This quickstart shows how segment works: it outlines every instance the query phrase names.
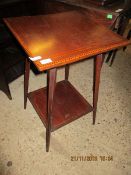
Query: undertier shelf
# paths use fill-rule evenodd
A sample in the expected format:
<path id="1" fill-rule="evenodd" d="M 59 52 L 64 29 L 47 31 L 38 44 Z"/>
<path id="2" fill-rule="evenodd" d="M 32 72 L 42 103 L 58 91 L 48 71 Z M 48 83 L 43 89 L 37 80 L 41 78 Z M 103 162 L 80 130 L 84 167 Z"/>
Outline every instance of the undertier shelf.
<path id="1" fill-rule="evenodd" d="M 53 109 L 52 116 L 52 127 L 51 131 L 53 131 L 75 120 L 92 111 L 93 111 L 93 108 L 92 107 L 83 97 L 71 84 L 69 81 L 64 81 L 57 82 L 54 95 Z M 28 96 L 29 99 L 39 116 L 46 128 L 47 126 L 47 89 L 46 87 L 29 93 Z"/>

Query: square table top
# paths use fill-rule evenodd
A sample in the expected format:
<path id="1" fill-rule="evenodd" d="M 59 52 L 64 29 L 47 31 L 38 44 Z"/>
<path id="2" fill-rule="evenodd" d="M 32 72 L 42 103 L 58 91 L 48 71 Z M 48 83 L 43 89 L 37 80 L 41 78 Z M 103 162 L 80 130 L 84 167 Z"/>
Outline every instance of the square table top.
<path id="1" fill-rule="evenodd" d="M 34 16 L 27 16 L 19 17 L 5 18 L 4 21 L 15 37 L 23 48 L 26 53 L 29 57 L 35 57 L 39 56 L 42 58 L 39 60 L 33 61 L 38 70 L 42 71 L 56 67 L 62 66 L 87 58 L 121 47 L 128 45 L 130 42 L 114 33 L 103 25 L 96 23 L 93 19 L 89 17 L 88 13 L 84 10 L 71 11 L 54 14 Z M 41 64 L 40 60 L 45 60 L 44 64 Z M 49 58 L 51 62 L 47 63 Z"/>

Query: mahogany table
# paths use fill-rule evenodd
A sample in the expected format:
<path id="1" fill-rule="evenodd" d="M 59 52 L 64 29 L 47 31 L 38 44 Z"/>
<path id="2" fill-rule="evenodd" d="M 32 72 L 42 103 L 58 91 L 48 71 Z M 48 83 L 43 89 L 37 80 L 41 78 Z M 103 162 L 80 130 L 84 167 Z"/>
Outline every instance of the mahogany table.
<path id="1" fill-rule="evenodd" d="M 96 23 L 93 19 L 89 17 L 86 11 L 83 10 L 71 11 L 55 14 L 35 16 L 8 18 L 4 19 L 4 21 L 10 30 L 16 38 L 28 56 L 32 58 L 40 58 L 33 62 L 39 71 L 43 71 L 47 70 L 47 87 L 28 93 L 29 72 L 30 68 L 30 59 L 28 58 L 26 59 L 25 70 L 24 93 L 24 109 L 26 107 L 28 97 L 39 116 L 46 128 L 46 150 L 48 153 L 49 149 L 51 132 L 71 122 L 92 111 L 93 111 L 93 124 L 95 124 L 98 96 L 100 77 L 100 73 L 103 61 L 102 54 L 108 51 L 121 47 L 128 45 L 129 41 L 126 40 L 111 31 L 102 25 Z M 69 72 L 69 64 L 80 61 L 81 60 L 91 58 L 89 57 L 94 57 L 94 74 L 93 97 L 93 105 L 91 106 L 86 100 L 71 84 L 68 80 Z M 56 78 L 57 68 L 65 65 L 65 80 L 56 83 Z"/>

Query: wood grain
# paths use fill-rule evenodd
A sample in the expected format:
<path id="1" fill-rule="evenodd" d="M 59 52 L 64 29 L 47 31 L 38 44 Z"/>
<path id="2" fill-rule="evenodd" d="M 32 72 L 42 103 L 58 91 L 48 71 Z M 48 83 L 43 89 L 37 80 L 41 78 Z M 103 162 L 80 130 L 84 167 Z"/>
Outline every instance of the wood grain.
<path id="1" fill-rule="evenodd" d="M 39 71 L 41 71 L 52 68 L 61 66 L 81 60 L 101 53 L 106 52 L 113 49 L 128 45 L 129 41 L 126 40 L 111 31 L 102 25 L 99 24 L 89 17 L 87 12 L 83 10 L 79 10 L 75 11 L 72 11 L 54 14 L 36 16 L 20 17 L 3 19 L 26 52 L 30 57 L 41 56 L 43 60 L 49 58 L 53 59 L 51 63 L 42 65 L 39 60 L 34 62 Z"/>

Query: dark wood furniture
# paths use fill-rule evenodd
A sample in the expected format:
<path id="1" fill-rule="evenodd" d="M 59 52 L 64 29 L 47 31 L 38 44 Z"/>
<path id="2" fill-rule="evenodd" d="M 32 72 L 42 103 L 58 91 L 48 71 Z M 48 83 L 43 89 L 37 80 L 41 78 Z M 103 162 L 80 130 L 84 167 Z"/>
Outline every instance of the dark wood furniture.
<path id="1" fill-rule="evenodd" d="M 33 15 L 49 13 L 54 13 L 66 10 L 68 10 L 72 9 L 72 6 L 57 2 L 54 2 L 50 0 L 49 1 L 45 0 L 1 0 L 0 3 L 0 90 L 1 90 L 7 95 L 9 99 L 12 99 L 9 87 L 9 83 L 16 79 L 24 73 L 24 63 L 25 59 L 24 54 L 17 44 L 5 25 L 3 23 L 2 18 L 5 17 L 22 16 Z"/>
<path id="2" fill-rule="evenodd" d="M 16 15 L 15 12 L 18 11 L 18 7 L 16 10 L 13 8 L 13 9 L 10 8 L 15 6 L 12 5 L 14 5 L 16 1 L 10 1 L 4 0 L 6 1 L 0 1 L 0 90 L 1 90 L 7 95 L 9 99 L 12 99 L 9 87 L 9 83 L 24 73 L 24 59 L 16 46 L 15 45 L 13 41 L 13 37 L 12 36 L 9 32 L 5 26 L 2 21 L 2 18 L 5 17 Z M 18 5 L 20 4 L 18 3 L 17 3 Z M 20 12 L 20 7 L 19 10 Z"/>
<path id="3" fill-rule="evenodd" d="M 7 95 L 9 99 L 13 99 L 12 98 L 9 87 L 9 83 L 11 82 L 20 76 L 24 73 L 24 60 L 25 58 L 22 52 L 13 45 L 11 43 L 11 45 L 5 48 L 0 51 L 0 90 L 1 90 Z"/>
<path id="4" fill-rule="evenodd" d="M 131 36 L 131 28 L 128 32 L 127 37 L 128 40 L 130 40 Z M 123 50 L 124 52 L 126 49 L 126 47 L 124 47 Z"/>
<path id="5" fill-rule="evenodd" d="M 1 0 L 0 3 L 0 90 L 1 90 L 7 95 L 9 99 L 13 99 L 12 98 L 9 87 L 9 83 L 16 79 L 24 73 L 24 64 L 25 58 L 22 51 L 21 50 L 10 33 L 7 29 L 7 28 L 3 23 L 2 18 L 5 17 L 18 16 L 27 15 L 31 15 L 32 13 L 33 7 L 31 8 L 29 8 L 30 0 Z"/>
<path id="6" fill-rule="evenodd" d="M 0 19 L 0 69 L 1 67 L 0 76 L 0 88 L 11 100 L 11 94 L 9 88 L 9 83 L 17 78 L 24 73 L 24 65 L 23 67 L 24 61 L 24 55 L 22 56 L 23 52 L 19 49 L 18 45 L 14 40 L 9 32 Z M 2 17 L 22 16 L 43 14 L 56 13 L 64 11 L 69 11 L 73 9 L 79 9 L 80 7 L 75 6 L 60 2 L 56 0 L 57 1 L 51 0 L 22 0 L 4 0 L 0 1 L 0 17 Z M 109 11 L 102 10 L 89 8 L 87 10 L 92 18 L 93 18 L 99 23 L 101 23 L 108 27 L 112 26 L 113 23 L 115 19 L 114 15 L 112 20 L 107 19 L 106 16 Z M 13 47 L 13 52 L 11 51 L 12 49 Z"/>
<path id="7" fill-rule="evenodd" d="M 34 65 L 36 66 L 39 71 L 47 70 L 48 77 L 47 80 L 47 87 L 28 93 L 29 74 L 30 66 L 30 61 L 28 58 L 26 59 L 24 91 L 24 107 L 26 108 L 27 101 L 27 97 L 28 97 L 45 126 L 46 128 L 46 151 L 49 151 L 49 148 L 51 132 L 90 112 L 93 111 L 93 124 L 95 124 L 97 106 L 99 86 L 100 78 L 100 74 L 103 61 L 102 53 L 109 51 L 115 48 L 126 46 L 129 42 L 112 32 L 102 25 L 96 25 L 95 21 L 89 18 L 87 11 L 78 11 L 65 12 L 56 14 L 48 15 L 35 16 L 11 18 L 4 19 L 4 21 L 10 30 L 16 38 L 28 56 L 31 57 L 41 56 L 40 60 L 33 61 Z M 94 75 L 93 98 L 93 106 L 89 104 L 86 100 L 71 84 L 68 80 L 69 72 L 69 64 L 85 59 L 89 58 L 94 56 Z M 56 83 L 56 78 L 57 68 L 65 65 L 65 80 L 60 82 Z M 40 64 L 42 60 L 46 61 L 50 58 L 51 63 L 45 62 L 44 64 Z"/>
<path id="8" fill-rule="evenodd" d="M 114 31 L 120 35 L 123 36 L 129 23 L 129 21 L 131 18 L 131 0 L 125 0 L 125 2 L 123 6 L 123 10 L 120 12 L 119 13 L 115 23 L 117 24 L 117 28 L 113 28 L 115 29 Z M 112 51 L 111 51 L 108 56 L 106 60 L 106 63 L 110 62 L 110 65 L 111 67 L 115 59 L 117 51 L 117 49 Z M 129 38 L 128 36 L 127 38 Z"/>
<path id="9" fill-rule="evenodd" d="M 115 0 L 85 0 L 85 1 L 90 3 L 91 4 L 99 6 L 105 6 L 113 3 L 117 3 L 116 2 Z"/>
<path id="10" fill-rule="evenodd" d="M 131 29 L 130 29 L 127 36 L 127 39 L 130 40 L 131 36 Z"/>

